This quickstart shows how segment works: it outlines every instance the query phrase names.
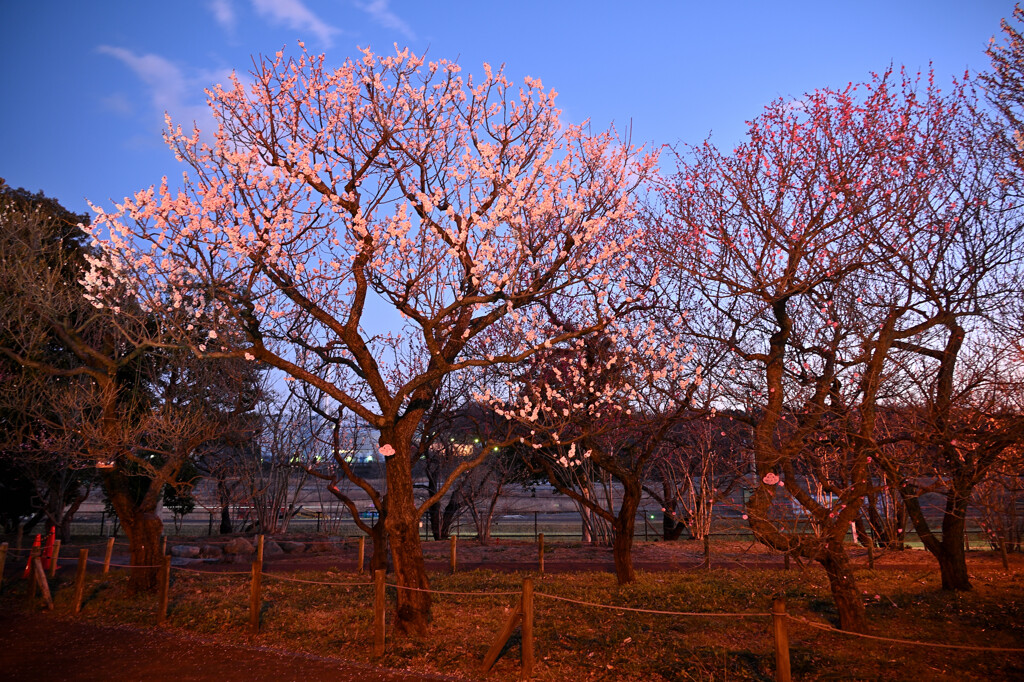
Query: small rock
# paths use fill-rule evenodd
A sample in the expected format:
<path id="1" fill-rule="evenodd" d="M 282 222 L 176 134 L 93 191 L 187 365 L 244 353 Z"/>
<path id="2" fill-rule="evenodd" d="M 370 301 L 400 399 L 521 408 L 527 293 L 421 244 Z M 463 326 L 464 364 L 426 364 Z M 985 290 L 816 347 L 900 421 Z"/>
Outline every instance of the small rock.
<path id="1" fill-rule="evenodd" d="M 223 556 L 223 551 L 220 547 L 213 545 L 203 545 L 200 549 L 199 557 L 218 559 Z"/>
<path id="2" fill-rule="evenodd" d="M 264 544 L 264 554 L 267 556 L 276 555 L 280 555 L 284 553 L 284 549 L 277 542 L 273 540 L 266 540 Z"/>
<path id="3" fill-rule="evenodd" d="M 227 542 L 224 547 L 224 552 L 230 554 L 250 554 L 254 551 L 254 547 L 249 541 L 244 538 L 234 538 Z"/>
<path id="4" fill-rule="evenodd" d="M 286 541 L 281 541 L 280 546 L 286 553 L 293 554 L 303 553 L 305 550 L 305 546 L 302 542 Z"/>
<path id="5" fill-rule="evenodd" d="M 331 543 L 323 541 L 311 542 L 307 550 L 312 553 L 328 553 L 334 550 L 335 546 Z"/>
<path id="6" fill-rule="evenodd" d="M 200 547 L 189 545 L 175 545 L 171 547 L 170 552 L 171 556 L 177 557 L 198 558 L 201 552 Z"/>

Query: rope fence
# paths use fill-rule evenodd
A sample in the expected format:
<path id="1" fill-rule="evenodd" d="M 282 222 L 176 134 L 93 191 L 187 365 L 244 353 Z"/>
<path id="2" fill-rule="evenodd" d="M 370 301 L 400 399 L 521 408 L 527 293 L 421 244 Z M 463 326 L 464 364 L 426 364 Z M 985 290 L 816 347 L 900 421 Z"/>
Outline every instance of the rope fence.
<path id="1" fill-rule="evenodd" d="M 272 578 L 278 580 L 287 582 L 327 586 L 369 586 L 375 584 L 371 582 L 335 582 L 317 581 L 288 577 L 278 574 L 261 572 L 261 576 Z M 244 572 L 247 574 L 250 572 Z"/>
<path id="2" fill-rule="evenodd" d="M 88 546 L 79 549 L 72 607 L 75 614 L 81 611 L 87 564 L 102 564 L 104 574 L 111 568 L 128 569 L 159 569 L 159 601 L 156 623 L 163 623 L 167 616 L 172 570 L 203 575 L 250 575 L 250 630 L 259 633 L 262 608 L 262 580 L 266 578 L 289 583 L 330 587 L 373 587 L 373 653 L 379 657 L 385 652 L 385 629 L 386 589 L 459 597 L 519 597 L 518 602 L 491 646 L 480 668 L 485 673 L 492 668 L 516 629 L 521 629 L 522 678 L 531 678 L 534 659 L 534 635 L 535 597 L 584 607 L 680 618 L 770 618 L 775 652 L 776 680 L 790 681 L 788 622 L 807 626 L 818 631 L 904 646 L 980 652 L 1024 653 L 1024 648 L 979 646 L 911 640 L 840 630 L 829 625 L 787 613 L 784 599 L 775 599 L 771 612 L 692 612 L 645 608 L 588 601 L 534 590 L 532 577 L 524 578 L 521 590 L 484 592 L 428 589 L 385 582 L 385 570 L 373 571 L 373 581 L 318 581 L 265 572 L 263 566 L 265 542 L 262 535 L 256 541 L 256 555 L 249 571 L 211 571 L 182 566 L 172 568 L 170 555 L 165 555 L 162 564 L 142 565 L 111 563 L 112 537 L 106 544 L 106 557 L 102 560 L 88 558 Z M 43 569 L 40 546 L 29 551 L 29 601 L 35 600 L 36 590 L 40 591 L 49 609 L 53 608 L 48 579 Z M 452 542 L 453 567 L 455 546 Z M 6 559 L 7 547 L 2 547 Z"/>
<path id="3" fill-rule="evenodd" d="M 517 591 L 483 592 L 472 592 L 452 591 L 436 590 L 406 586 L 402 586 L 395 583 L 386 583 L 386 587 L 393 588 L 397 590 L 401 590 L 435 594 L 454 596 L 487 597 L 496 596 L 514 596 L 521 593 Z"/>
<path id="4" fill-rule="evenodd" d="M 642 608 L 602 604 L 573 599 L 541 592 L 535 592 L 534 594 L 541 597 L 588 607 L 639 613 L 644 613 L 658 615 L 667 615 L 685 617 L 771 617 L 772 613 L 764 612 L 738 612 L 734 613 L 716 612 L 686 612 L 646 609 Z"/>
<path id="5" fill-rule="evenodd" d="M 1024 652 L 1024 648 L 1000 647 L 983 647 L 968 645 L 959 645 L 884 637 L 870 634 L 841 630 L 825 624 L 812 621 L 802 617 L 786 614 L 789 620 L 800 623 L 825 632 L 878 641 L 897 644 L 958 650 L 988 652 L 1005 652 L 1020 653 Z"/>

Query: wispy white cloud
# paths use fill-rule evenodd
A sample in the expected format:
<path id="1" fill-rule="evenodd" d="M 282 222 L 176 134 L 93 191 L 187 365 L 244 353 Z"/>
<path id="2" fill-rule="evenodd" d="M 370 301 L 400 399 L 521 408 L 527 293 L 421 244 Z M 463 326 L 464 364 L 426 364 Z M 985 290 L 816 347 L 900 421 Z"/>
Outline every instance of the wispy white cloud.
<path id="1" fill-rule="evenodd" d="M 125 48 L 103 45 L 97 48 L 98 52 L 114 57 L 125 65 L 144 83 L 151 106 L 159 116 L 159 123 L 163 125 L 163 112 L 169 113 L 174 121 L 188 128 L 194 121 L 205 134 L 212 134 L 215 129 L 212 114 L 205 102 L 204 89 L 216 83 L 228 85 L 230 73 L 226 71 L 197 70 L 188 75 L 177 65 L 164 57 L 154 54 L 137 54 Z"/>
<path id="2" fill-rule="evenodd" d="M 134 115 L 135 111 L 135 107 L 130 100 L 124 93 L 118 92 L 101 98 L 100 103 L 104 109 L 126 117 Z"/>
<path id="3" fill-rule="evenodd" d="M 233 34 L 236 24 L 236 17 L 233 6 L 230 0 L 209 0 L 208 7 L 213 15 L 216 22 L 229 33 Z"/>
<path id="4" fill-rule="evenodd" d="M 252 4 L 258 14 L 273 21 L 285 24 L 291 28 L 311 32 L 326 48 L 332 45 L 334 35 L 340 33 L 340 30 L 324 22 L 305 6 L 301 0 L 252 0 Z"/>
<path id="5" fill-rule="evenodd" d="M 395 30 L 402 34 L 407 38 L 411 40 L 415 40 L 415 34 L 409 25 L 392 11 L 389 6 L 389 0 L 370 0 L 367 2 L 355 2 L 356 7 L 364 12 L 371 17 L 371 19 L 383 27 Z"/>

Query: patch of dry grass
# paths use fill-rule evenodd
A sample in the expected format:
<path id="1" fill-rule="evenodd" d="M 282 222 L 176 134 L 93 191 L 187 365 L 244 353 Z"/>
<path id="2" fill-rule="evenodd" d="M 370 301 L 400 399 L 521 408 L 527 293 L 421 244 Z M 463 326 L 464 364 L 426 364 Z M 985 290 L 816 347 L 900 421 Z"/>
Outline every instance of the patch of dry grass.
<path id="1" fill-rule="evenodd" d="M 640 572 L 636 583 L 619 588 L 612 574 L 589 572 L 536 576 L 536 678 L 544 680 L 766 680 L 775 677 L 770 621 L 764 618 L 704 618 L 625 612 L 558 601 L 544 594 L 608 605 L 685 612 L 768 612 L 775 597 L 785 596 L 789 612 L 816 622 L 835 624 L 836 618 L 823 572 L 813 568 L 789 571 L 752 569 Z M 390 629 L 393 610 L 389 605 L 387 653 L 381 660 L 371 659 L 372 594 L 369 586 L 304 584 L 268 576 L 264 579 L 262 629 L 259 635 L 248 635 L 248 576 L 199 574 L 176 570 L 173 575 L 167 628 L 182 632 L 408 669 L 498 680 L 516 679 L 519 669 L 518 633 L 488 676 L 480 673 L 479 665 L 518 597 L 495 594 L 518 591 L 528 573 L 469 572 L 430 576 L 433 589 L 479 593 L 474 596 L 435 595 L 431 632 L 426 638 L 395 638 Z M 987 571 L 975 575 L 976 590 L 963 595 L 939 591 L 937 572 L 889 569 L 857 572 L 873 634 L 915 640 L 986 646 L 1024 647 L 1024 572 Z M 877 642 L 824 632 L 799 623 L 790 623 L 793 675 L 800 680 L 874 679 L 989 680 L 1024 679 L 1024 654 L 951 651 Z M 155 619 L 156 599 L 151 595 L 128 595 L 123 574 L 89 576 L 81 621 L 150 625 Z M 365 583 L 369 578 L 339 571 L 295 573 L 286 577 L 330 583 Z M 56 616 L 70 619 L 71 585 L 59 579 L 55 590 Z M 4 608 L 22 608 L 17 585 L 2 597 Z M 394 604 L 395 589 L 388 589 L 389 603 Z"/>

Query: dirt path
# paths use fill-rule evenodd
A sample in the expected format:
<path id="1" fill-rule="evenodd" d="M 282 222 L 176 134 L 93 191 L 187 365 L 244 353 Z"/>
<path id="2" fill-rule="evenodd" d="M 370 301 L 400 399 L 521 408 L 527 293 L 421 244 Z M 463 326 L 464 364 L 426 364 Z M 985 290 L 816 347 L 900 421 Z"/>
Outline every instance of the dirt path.
<path id="1" fill-rule="evenodd" d="M 61 620 L 45 614 L 0 613 L 0 682 L 135 682 L 202 682 L 209 681 L 284 682 L 301 680 L 305 682 L 406 682 L 457 679 L 382 669 L 342 660 L 261 647 L 227 644 L 153 629 L 85 624 Z"/>

